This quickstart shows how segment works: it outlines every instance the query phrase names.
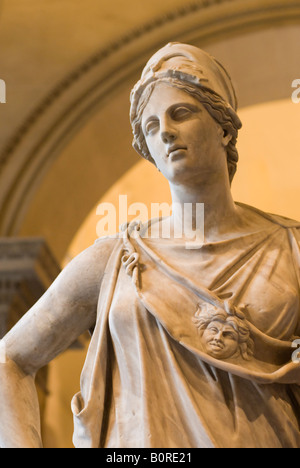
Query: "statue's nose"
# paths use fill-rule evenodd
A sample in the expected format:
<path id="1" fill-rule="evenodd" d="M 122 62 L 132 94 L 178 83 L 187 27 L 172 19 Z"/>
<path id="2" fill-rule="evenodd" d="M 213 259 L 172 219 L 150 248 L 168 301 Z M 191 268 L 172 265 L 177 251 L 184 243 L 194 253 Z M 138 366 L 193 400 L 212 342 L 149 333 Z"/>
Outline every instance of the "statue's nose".
<path id="1" fill-rule="evenodd" d="M 166 116 L 161 118 L 160 127 L 162 141 L 166 144 L 171 143 L 177 138 L 177 134 L 176 130 L 174 126 L 170 120 L 170 117 Z"/>
<path id="2" fill-rule="evenodd" d="M 175 132 L 173 132 L 170 130 L 166 130 L 161 133 L 161 136 L 162 140 L 165 144 L 172 143 L 176 138 Z"/>
<path id="3" fill-rule="evenodd" d="M 223 337 L 223 332 L 220 330 L 214 337 L 215 340 L 221 341 Z"/>

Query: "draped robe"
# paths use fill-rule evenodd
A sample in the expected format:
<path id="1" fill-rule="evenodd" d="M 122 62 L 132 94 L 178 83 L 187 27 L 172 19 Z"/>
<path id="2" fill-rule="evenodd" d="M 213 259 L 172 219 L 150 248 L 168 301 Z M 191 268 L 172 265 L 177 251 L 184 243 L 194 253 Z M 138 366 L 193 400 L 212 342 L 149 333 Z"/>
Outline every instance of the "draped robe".
<path id="1" fill-rule="evenodd" d="M 74 419 L 74 447 L 89 447 L 130 448 L 139 447 L 162 448 L 300 448 L 300 363 L 292 361 L 293 342 L 300 334 L 299 286 L 300 282 L 300 223 L 244 206 L 245 213 L 253 211 L 269 221 L 268 227 L 218 242 L 207 243 L 197 250 L 186 249 L 183 243 L 175 240 L 143 238 L 140 227 L 129 225 L 122 234 L 109 238 L 102 238 L 97 242 L 106 242 L 111 252 L 100 290 L 97 319 L 81 377 L 81 391 L 71 400 Z M 201 345 L 199 333 L 193 319 L 200 304 L 207 303 L 214 305 L 222 304 L 222 297 L 230 297 L 230 301 L 238 308 L 243 306 L 254 344 L 254 356 L 248 361 L 241 356 L 227 359 L 217 359 L 206 353 Z"/>

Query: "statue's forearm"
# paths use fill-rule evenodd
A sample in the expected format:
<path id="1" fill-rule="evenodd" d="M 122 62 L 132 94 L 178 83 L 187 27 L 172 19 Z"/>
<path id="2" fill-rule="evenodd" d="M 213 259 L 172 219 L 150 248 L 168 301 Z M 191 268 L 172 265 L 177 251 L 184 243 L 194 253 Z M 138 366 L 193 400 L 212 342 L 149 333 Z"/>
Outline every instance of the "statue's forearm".
<path id="1" fill-rule="evenodd" d="M 40 422 L 39 407 L 36 389 L 33 376 L 25 374 L 16 363 L 6 358 L 6 362 L 0 363 L 0 444 L 1 448 L 42 448 L 40 432 Z"/>

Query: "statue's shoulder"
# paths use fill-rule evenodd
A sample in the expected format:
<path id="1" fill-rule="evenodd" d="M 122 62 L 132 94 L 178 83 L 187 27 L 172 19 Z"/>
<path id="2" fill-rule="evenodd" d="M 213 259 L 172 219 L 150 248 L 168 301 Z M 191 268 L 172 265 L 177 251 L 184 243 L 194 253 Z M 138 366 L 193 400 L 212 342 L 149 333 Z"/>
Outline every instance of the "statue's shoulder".
<path id="1" fill-rule="evenodd" d="M 237 202 L 236 203 L 237 205 L 252 211 L 273 223 L 278 225 L 284 228 L 296 228 L 300 229 L 300 221 L 295 220 L 281 215 L 265 212 L 259 209 L 249 205 L 243 203 Z"/>
<path id="2" fill-rule="evenodd" d="M 120 232 L 118 232 L 112 235 L 104 236 L 103 236 L 96 239 L 94 245 L 100 246 L 104 246 L 115 245 L 115 244 L 118 240 L 122 238 L 122 233 Z"/>
<path id="3" fill-rule="evenodd" d="M 122 248 L 121 247 L 122 241 L 122 233 L 117 232 L 117 233 L 112 235 L 99 237 L 100 238 L 96 239 L 94 243 L 91 247 L 94 253 L 94 257 L 95 256 L 99 258 L 97 259 L 104 258 L 108 259 L 115 249 L 119 250 L 118 247 Z"/>

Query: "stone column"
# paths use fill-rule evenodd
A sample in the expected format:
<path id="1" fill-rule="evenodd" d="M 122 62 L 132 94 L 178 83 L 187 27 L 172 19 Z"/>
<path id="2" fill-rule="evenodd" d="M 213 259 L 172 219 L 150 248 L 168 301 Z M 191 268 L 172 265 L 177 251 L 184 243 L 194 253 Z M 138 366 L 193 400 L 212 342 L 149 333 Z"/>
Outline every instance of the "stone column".
<path id="1" fill-rule="evenodd" d="M 35 238 L 0 238 L 0 338 L 23 316 L 48 288 L 60 272 L 60 268 L 43 239 Z"/>
<path id="2" fill-rule="evenodd" d="M 43 239 L 37 238 L 0 238 L 0 338 L 2 338 L 17 321 L 29 310 L 48 288 L 60 272 L 60 268 Z M 47 394 L 47 366 L 38 372 L 36 377 L 36 381 L 40 404 L 41 412 L 41 418 L 43 423 L 43 415 Z"/>

